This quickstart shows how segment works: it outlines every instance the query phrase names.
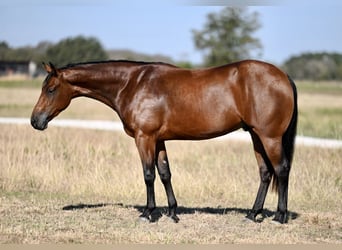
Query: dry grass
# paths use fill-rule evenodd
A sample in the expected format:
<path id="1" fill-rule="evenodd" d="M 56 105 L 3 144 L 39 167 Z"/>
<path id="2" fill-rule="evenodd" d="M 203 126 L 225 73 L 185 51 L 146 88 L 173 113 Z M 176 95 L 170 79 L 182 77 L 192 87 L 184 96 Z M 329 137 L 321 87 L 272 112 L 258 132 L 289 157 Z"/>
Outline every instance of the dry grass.
<path id="1" fill-rule="evenodd" d="M 299 218 L 287 225 L 275 225 L 266 220 L 262 223 L 246 223 L 241 220 L 242 213 L 229 211 L 224 214 L 216 214 L 194 209 L 187 213 L 181 214 L 181 221 L 176 225 L 164 216 L 156 223 L 141 223 L 135 218 L 140 214 L 136 207 L 124 207 L 116 205 L 67 211 L 60 209 L 64 204 L 59 200 L 51 199 L 45 202 L 40 199 L 36 200 L 33 196 L 22 199 L 11 198 L 1 202 L 3 203 L 0 240 L 4 243 L 103 243 L 164 243 L 168 244 L 181 243 L 275 243 L 341 243 L 341 220 L 336 218 L 334 213 L 305 213 Z"/>
<path id="2" fill-rule="evenodd" d="M 258 172 L 250 144 L 227 141 L 181 142 L 171 142 L 167 143 L 173 176 L 173 184 L 180 208 L 180 224 L 174 224 L 165 216 L 160 217 L 167 203 L 163 188 L 158 179 L 156 183 L 156 196 L 157 204 L 160 208 L 154 215 L 159 219 L 154 223 L 145 224 L 136 221 L 145 203 L 145 190 L 140 163 L 134 141 L 125 135 L 113 132 L 52 128 L 44 132 L 37 132 L 27 126 L 12 126 L 2 125 L 0 154 L 1 163 L 0 182 L 0 242 L 7 243 L 151 243 L 311 243 L 315 242 L 342 243 L 342 178 L 341 171 L 342 149 L 332 150 L 300 147 L 297 150 L 290 180 L 289 208 L 292 214 L 289 224 L 279 226 L 271 223 L 271 216 L 276 207 L 276 194 L 269 193 L 265 206 L 263 223 L 246 223 L 241 220 L 254 201 L 258 185 Z M 63 210 L 63 208 L 75 208 L 72 210 Z"/>

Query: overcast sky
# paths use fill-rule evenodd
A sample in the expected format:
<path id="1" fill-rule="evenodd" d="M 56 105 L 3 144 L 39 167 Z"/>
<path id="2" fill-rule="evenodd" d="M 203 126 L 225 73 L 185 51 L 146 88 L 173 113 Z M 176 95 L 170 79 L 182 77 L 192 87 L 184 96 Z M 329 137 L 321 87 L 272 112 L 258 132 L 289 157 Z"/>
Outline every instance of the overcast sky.
<path id="1" fill-rule="evenodd" d="M 48 41 L 57 42 L 65 37 L 80 35 L 97 37 L 106 49 L 129 49 L 139 52 L 154 54 L 163 54 L 171 57 L 176 60 L 189 60 L 195 63 L 200 63 L 203 55 L 194 48 L 191 30 L 202 28 L 206 20 L 206 15 L 211 12 L 217 12 L 225 5 L 240 5 L 241 1 L 235 0 L 173 0 L 162 1 L 158 0 L 112 0 L 14 0 L 0 0 L 0 41 L 6 41 L 10 46 L 15 47 L 30 45 L 35 47 L 39 41 Z M 262 26 L 255 35 L 260 39 L 263 45 L 263 54 L 261 59 L 275 63 L 281 63 L 291 56 L 299 53 L 325 51 L 342 53 L 342 1 L 327 0 L 323 1 L 309 0 L 300 1 L 284 0 L 277 1 L 265 0 L 248 0 L 243 2 L 251 5 L 248 11 L 256 11 L 260 14 L 259 19 Z M 220 6 L 211 6 L 207 4 L 215 4 Z"/>

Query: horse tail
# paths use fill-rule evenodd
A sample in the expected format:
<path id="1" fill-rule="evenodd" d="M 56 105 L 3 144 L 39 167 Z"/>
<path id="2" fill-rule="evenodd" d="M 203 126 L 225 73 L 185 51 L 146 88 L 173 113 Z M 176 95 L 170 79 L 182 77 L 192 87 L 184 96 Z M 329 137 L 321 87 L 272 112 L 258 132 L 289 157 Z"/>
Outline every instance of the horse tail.
<path id="1" fill-rule="evenodd" d="M 298 114 L 297 93 L 297 89 L 293 80 L 288 76 L 289 81 L 293 90 L 294 102 L 294 107 L 292 117 L 288 127 L 283 135 L 282 140 L 282 146 L 284 151 L 285 163 L 288 167 L 290 170 L 292 162 L 294 151 L 297 126 Z M 274 176 L 273 175 L 272 189 L 276 191 L 278 190 L 278 180 L 279 179 Z"/>
<path id="2" fill-rule="evenodd" d="M 282 142 L 285 153 L 285 156 L 290 165 L 291 165 L 293 159 L 295 139 L 297 127 L 298 113 L 297 94 L 297 90 L 294 82 L 288 75 L 288 78 L 291 84 L 293 90 L 294 98 L 294 108 L 292 117 L 289 125 L 286 131 L 283 136 Z"/>

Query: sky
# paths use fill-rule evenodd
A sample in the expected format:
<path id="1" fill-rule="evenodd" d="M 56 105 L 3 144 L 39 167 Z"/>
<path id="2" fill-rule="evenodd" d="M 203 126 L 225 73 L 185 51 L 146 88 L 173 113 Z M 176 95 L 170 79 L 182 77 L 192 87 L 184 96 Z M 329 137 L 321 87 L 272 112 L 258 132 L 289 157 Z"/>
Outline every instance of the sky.
<path id="1" fill-rule="evenodd" d="M 244 1 L 232 0 L 131 0 L 0 0 L 0 41 L 5 41 L 12 47 L 29 46 L 35 46 L 42 41 L 50 41 L 56 43 L 62 39 L 79 35 L 97 37 L 105 49 L 126 49 L 149 54 L 161 54 L 169 56 L 176 60 L 186 60 L 196 63 L 202 63 L 203 53 L 195 49 L 191 29 L 200 30 L 206 21 L 207 14 L 211 12 L 218 12 L 225 6 L 247 6 L 250 12 L 257 11 L 259 15 L 259 20 L 262 26 L 254 35 L 259 38 L 263 46 L 263 52 L 260 59 L 274 63 L 280 64 L 290 57 L 305 52 L 319 52 L 324 51 L 342 53 L 342 11 L 342 1 L 336 0 L 327 0 L 323 1 L 309 0 L 296 1 L 292 0 L 248 0 Z"/>

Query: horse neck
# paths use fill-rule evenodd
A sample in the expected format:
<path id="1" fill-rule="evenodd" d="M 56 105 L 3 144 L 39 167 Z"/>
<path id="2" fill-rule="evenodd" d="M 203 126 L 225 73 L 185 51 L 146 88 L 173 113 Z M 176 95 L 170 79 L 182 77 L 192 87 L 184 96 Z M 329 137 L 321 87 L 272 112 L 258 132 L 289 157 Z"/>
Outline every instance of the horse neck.
<path id="1" fill-rule="evenodd" d="M 127 81 L 128 83 L 129 76 L 126 68 L 120 67 L 115 67 L 115 71 L 113 68 L 103 67 L 99 69 L 85 68 L 75 68 L 68 69 L 66 70 L 65 79 L 72 85 L 74 92 L 73 98 L 83 96 L 95 99 L 109 106 L 115 110 L 117 109 L 116 97 L 126 85 Z"/>

